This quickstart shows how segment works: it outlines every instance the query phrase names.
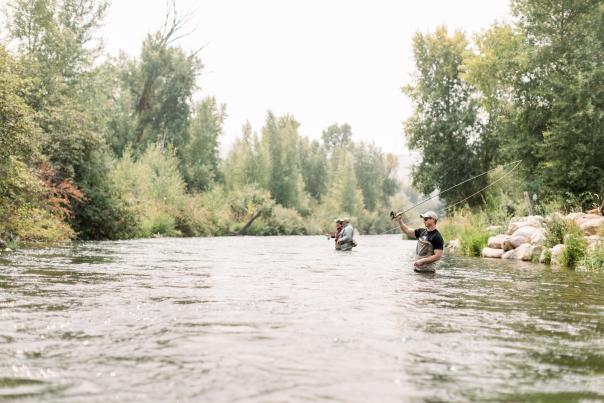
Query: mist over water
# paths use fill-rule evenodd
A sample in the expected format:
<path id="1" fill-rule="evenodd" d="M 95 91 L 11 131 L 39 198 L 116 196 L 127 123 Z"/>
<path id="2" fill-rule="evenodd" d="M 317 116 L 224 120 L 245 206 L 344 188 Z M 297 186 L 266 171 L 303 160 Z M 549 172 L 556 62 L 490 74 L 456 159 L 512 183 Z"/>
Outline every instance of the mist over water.
<path id="1" fill-rule="evenodd" d="M 113 242 L 91 242 L 40 249 L 25 249 L 0 256 L 0 399 L 81 402 L 104 401 L 498 401 L 563 401 L 604 399 L 604 274 L 556 270 L 542 265 L 446 257 L 437 275 L 418 275 L 411 270 L 415 242 L 401 241 L 399 235 L 358 236 L 359 247 L 350 253 L 333 251 L 333 242 L 321 237 L 254 237 L 159 239 Z"/>

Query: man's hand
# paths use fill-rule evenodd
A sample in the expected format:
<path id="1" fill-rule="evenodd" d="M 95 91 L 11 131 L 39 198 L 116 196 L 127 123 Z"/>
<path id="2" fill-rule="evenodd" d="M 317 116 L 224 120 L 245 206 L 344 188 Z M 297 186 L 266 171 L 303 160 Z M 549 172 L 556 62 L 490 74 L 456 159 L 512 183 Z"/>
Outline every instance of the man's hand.
<path id="1" fill-rule="evenodd" d="M 419 267 L 425 264 L 426 263 L 424 259 L 422 258 L 423 259 L 418 259 L 418 260 L 414 262 L 414 266 L 417 267 Z"/>

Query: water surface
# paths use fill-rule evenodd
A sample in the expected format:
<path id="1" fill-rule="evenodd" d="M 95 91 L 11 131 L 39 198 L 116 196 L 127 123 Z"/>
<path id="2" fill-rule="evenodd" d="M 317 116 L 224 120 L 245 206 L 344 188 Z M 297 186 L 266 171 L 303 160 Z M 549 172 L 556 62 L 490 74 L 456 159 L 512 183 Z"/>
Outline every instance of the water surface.
<path id="1" fill-rule="evenodd" d="M 490 260 L 446 257 L 437 275 L 415 274 L 411 269 L 414 244 L 395 235 L 359 237 L 359 247 L 350 253 L 333 251 L 333 242 L 321 237 L 252 237 L 165 239 L 86 243 L 39 249 L 26 249 L 0 256 L 0 400 L 88 402 L 125 401 L 385 401 L 604 401 L 604 274 L 555 270 L 545 266 Z"/>

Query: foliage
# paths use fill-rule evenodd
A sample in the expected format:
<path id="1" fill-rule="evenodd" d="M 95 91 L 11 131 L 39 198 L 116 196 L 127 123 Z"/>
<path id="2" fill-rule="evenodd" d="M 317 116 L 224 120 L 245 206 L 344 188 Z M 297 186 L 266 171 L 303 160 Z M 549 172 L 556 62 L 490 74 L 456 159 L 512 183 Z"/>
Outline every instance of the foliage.
<path id="1" fill-rule="evenodd" d="M 479 106 L 474 96 L 474 88 L 462 78 L 463 61 L 468 49 L 468 43 L 464 35 L 458 31 L 450 37 L 445 27 L 439 27 L 434 34 L 426 34 L 416 33 L 413 39 L 413 49 L 418 73 L 413 84 L 406 86 L 404 90 L 414 103 L 415 110 L 412 116 L 405 123 L 405 131 L 408 147 L 420 152 L 422 161 L 412 169 L 413 183 L 425 194 L 429 194 L 436 189 L 445 190 L 482 171 L 487 167 L 483 154 L 493 151 L 480 141 L 484 126 L 479 118 Z M 453 189 L 442 196 L 448 202 L 460 200 L 483 187 L 486 181 L 483 176 Z M 471 198 L 468 203 L 475 205 L 481 201 L 477 198 Z"/>
<path id="2" fill-rule="evenodd" d="M 573 269 L 577 267 L 580 262 L 584 259 L 587 253 L 587 243 L 582 233 L 573 232 L 569 233 L 565 236 L 564 244 L 565 246 L 561 254 L 558 259 L 559 264 L 563 267 Z"/>
<path id="3" fill-rule="evenodd" d="M 173 152 L 169 151 L 164 155 L 158 146 L 150 146 L 138 161 L 134 161 L 131 151 L 126 150 L 123 157 L 115 166 L 110 175 L 118 191 L 127 203 L 128 208 L 132 210 L 137 217 L 135 221 L 138 225 L 133 234 L 139 237 L 148 237 L 157 234 L 167 236 L 179 235 L 180 233 L 176 226 L 176 218 L 183 208 L 186 197 L 185 192 L 185 184 L 178 168 L 178 162 Z"/>
<path id="4" fill-rule="evenodd" d="M 480 256 L 482 249 L 487 245 L 488 237 L 494 234 L 488 232 L 485 227 L 486 215 L 482 212 L 473 212 L 470 210 L 461 210 L 439 222 L 439 230 L 445 240 L 459 239 L 460 243 L 460 253 L 463 255 L 476 257 Z"/>
<path id="5" fill-rule="evenodd" d="M 600 242 L 599 244 L 595 246 L 592 250 L 588 250 L 582 261 L 581 260 L 580 266 L 588 270 L 593 271 L 604 271 L 604 242 Z"/>
<path id="6" fill-rule="evenodd" d="M 207 97 L 198 104 L 196 106 L 195 112 L 191 118 L 191 122 L 189 128 L 189 139 L 182 152 L 182 169 L 186 183 L 190 189 L 201 190 L 207 190 L 215 181 L 220 180 L 219 161 L 219 138 L 222 133 L 222 127 L 225 117 L 226 104 L 219 105 L 214 97 Z"/>

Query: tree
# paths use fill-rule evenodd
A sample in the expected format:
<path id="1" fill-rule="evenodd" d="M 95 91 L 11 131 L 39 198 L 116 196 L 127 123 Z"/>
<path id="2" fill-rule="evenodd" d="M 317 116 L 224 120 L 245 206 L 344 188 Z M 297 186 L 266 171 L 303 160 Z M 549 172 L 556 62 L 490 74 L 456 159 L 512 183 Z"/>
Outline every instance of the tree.
<path id="1" fill-rule="evenodd" d="M 268 177 L 268 189 L 275 201 L 285 207 L 304 208 L 304 189 L 303 180 L 300 171 L 300 163 L 298 150 L 299 138 L 298 130 L 299 124 L 292 116 L 288 115 L 278 118 L 269 112 L 263 129 L 262 146 L 267 157 Z"/>
<path id="2" fill-rule="evenodd" d="M 395 178 L 397 161 L 393 155 L 387 157 L 373 144 L 368 145 L 361 142 L 361 143 L 353 148 L 354 164 L 354 170 L 359 187 L 363 193 L 364 205 L 370 211 L 376 210 L 379 206 L 387 203 L 389 198 L 397 192 L 398 188 L 398 183 Z"/>
<path id="3" fill-rule="evenodd" d="M 329 214 L 348 215 L 357 217 L 363 213 L 365 209 L 362 192 L 358 187 L 356 176 L 352 161 L 352 157 L 348 151 L 341 149 L 333 151 L 339 156 L 331 159 L 330 176 L 327 193 L 324 199 L 323 208 Z"/>
<path id="4" fill-rule="evenodd" d="M 302 138 L 299 145 L 300 149 L 299 154 L 300 156 L 301 172 L 304 182 L 304 188 L 307 193 L 316 200 L 320 202 L 327 189 L 327 181 L 328 175 L 327 168 L 328 162 L 327 149 L 317 140 L 312 141 L 307 138 Z"/>
<path id="5" fill-rule="evenodd" d="M 182 153 L 183 157 L 182 168 L 186 182 L 191 189 L 202 190 L 208 189 L 213 182 L 220 179 L 219 162 L 219 138 L 222 134 L 222 127 L 225 117 L 226 104 L 219 105 L 214 97 L 207 97 L 197 105 L 189 127 L 189 141 L 184 147 Z"/>
<path id="6" fill-rule="evenodd" d="M 485 161 L 481 156 L 484 151 L 480 141 L 484 126 L 479 117 L 479 108 L 474 95 L 474 88 L 462 79 L 462 73 L 464 57 L 467 51 L 468 42 L 463 34 L 459 32 L 449 36 L 445 27 L 439 27 L 434 34 L 426 34 L 416 33 L 413 39 L 413 49 L 417 71 L 417 76 L 412 84 L 405 87 L 404 91 L 413 101 L 415 110 L 412 116 L 405 123 L 405 133 L 409 148 L 420 151 L 422 161 L 412 169 L 413 184 L 426 194 L 430 193 L 437 189 L 443 190 L 485 170 Z M 444 197 L 447 202 L 457 201 L 472 193 L 484 185 L 484 180 L 474 180 L 449 192 Z M 480 202 L 479 197 L 468 200 L 472 205 Z"/>
<path id="7" fill-rule="evenodd" d="M 352 134 L 351 126 L 346 123 L 341 125 L 333 124 L 323 131 L 322 135 L 322 139 L 326 148 L 331 151 L 337 148 L 347 148 L 351 144 Z"/>
<path id="8" fill-rule="evenodd" d="M 157 143 L 163 148 L 170 146 L 174 147 L 180 159 L 184 159 L 182 153 L 189 140 L 188 127 L 192 94 L 196 88 L 196 78 L 203 66 L 196 52 L 188 54 L 178 47 L 172 46 L 175 40 L 182 37 L 181 32 L 189 16 L 179 16 L 173 5 L 167 11 L 165 24 L 161 30 L 147 36 L 143 43 L 140 60 L 131 59 L 122 54 L 118 69 L 121 73 L 116 92 L 119 96 L 118 103 L 123 109 L 109 125 L 114 129 L 109 135 L 108 140 L 117 155 L 121 155 L 129 144 L 135 155 L 139 155 L 151 145 Z"/>
<path id="9" fill-rule="evenodd" d="M 264 166 L 264 159 L 261 158 L 260 151 L 260 144 L 256 134 L 252 132 L 252 128 L 248 121 L 243 127 L 242 137 L 237 139 L 232 149 L 224 162 L 223 174 L 225 183 L 228 189 L 232 190 L 243 187 L 245 185 L 252 184 L 261 187 L 265 184 L 264 176 L 266 175 L 266 169 Z"/>
<path id="10" fill-rule="evenodd" d="M 576 194 L 587 192 L 603 193 L 604 189 L 604 160 L 601 154 L 601 145 L 604 141 L 604 67 L 604 8 L 600 0 L 559 0 L 555 1 L 533 0 L 517 0 L 512 2 L 513 13 L 518 17 L 518 29 L 523 35 L 526 51 L 519 56 L 526 60 L 521 71 L 522 79 L 514 82 L 514 94 L 517 111 L 512 139 L 525 148 L 511 148 L 520 152 L 521 157 L 529 161 L 532 175 L 542 178 L 542 188 L 540 182 L 532 181 L 535 189 L 550 195 L 558 195 L 565 192 Z"/>

